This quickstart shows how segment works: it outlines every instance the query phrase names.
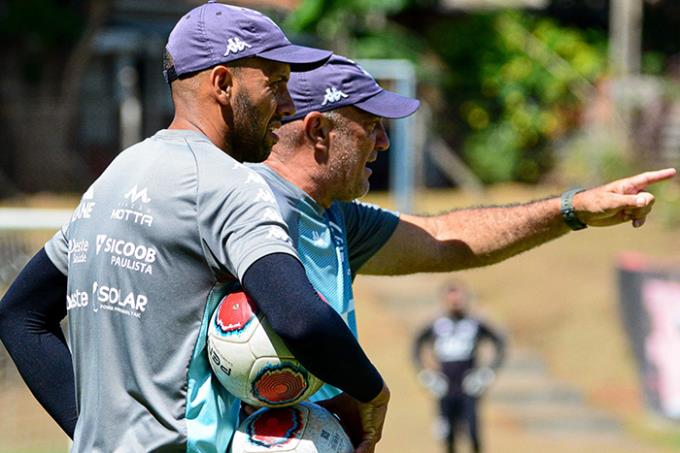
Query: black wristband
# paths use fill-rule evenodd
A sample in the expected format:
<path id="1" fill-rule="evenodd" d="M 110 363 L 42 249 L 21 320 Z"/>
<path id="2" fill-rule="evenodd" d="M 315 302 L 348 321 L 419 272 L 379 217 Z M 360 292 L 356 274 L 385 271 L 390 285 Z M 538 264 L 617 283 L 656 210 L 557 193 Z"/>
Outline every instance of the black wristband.
<path id="1" fill-rule="evenodd" d="M 564 222 L 573 230 L 580 230 L 588 227 L 587 225 L 577 218 L 573 203 L 573 198 L 575 194 L 585 191 L 583 188 L 575 188 L 563 192 L 561 196 L 560 211 Z"/>

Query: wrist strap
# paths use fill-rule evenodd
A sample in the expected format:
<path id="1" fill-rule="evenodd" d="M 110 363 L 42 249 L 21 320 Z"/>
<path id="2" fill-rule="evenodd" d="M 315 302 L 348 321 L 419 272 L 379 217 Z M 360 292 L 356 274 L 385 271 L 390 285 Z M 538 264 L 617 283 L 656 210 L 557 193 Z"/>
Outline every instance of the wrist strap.
<path id="1" fill-rule="evenodd" d="M 561 196 L 560 211 L 564 222 L 573 230 L 580 230 L 588 227 L 586 224 L 579 220 L 574 209 L 573 202 L 574 195 L 586 190 L 582 188 L 575 188 L 563 192 Z"/>

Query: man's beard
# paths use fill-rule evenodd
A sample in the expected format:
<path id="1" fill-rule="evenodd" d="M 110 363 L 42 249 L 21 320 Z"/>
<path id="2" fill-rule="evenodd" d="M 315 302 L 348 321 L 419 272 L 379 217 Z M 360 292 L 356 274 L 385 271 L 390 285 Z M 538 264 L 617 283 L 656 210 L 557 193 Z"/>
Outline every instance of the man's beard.
<path id="1" fill-rule="evenodd" d="M 329 173 L 336 181 L 342 177 L 342 182 L 338 184 L 338 192 L 334 194 L 333 201 L 350 201 L 364 196 L 368 191 L 367 183 L 360 173 L 363 173 L 363 166 L 359 167 L 359 163 L 355 155 L 356 151 L 352 146 L 353 144 L 347 140 L 345 134 L 350 133 L 345 129 L 337 129 L 339 136 L 335 145 L 335 153 L 334 160 L 330 165 Z"/>
<path id="2" fill-rule="evenodd" d="M 257 114 L 256 109 L 246 95 L 240 93 L 235 97 L 234 114 L 234 126 L 231 136 L 231 143 L 232 155 L 240 161 L 245 162 L 261 162 L 267 159 L 271 151 L 271 145 L 267 143 L 267 139 L 269 130 L 267 125 L 261 125 L 262 119 Z"/>

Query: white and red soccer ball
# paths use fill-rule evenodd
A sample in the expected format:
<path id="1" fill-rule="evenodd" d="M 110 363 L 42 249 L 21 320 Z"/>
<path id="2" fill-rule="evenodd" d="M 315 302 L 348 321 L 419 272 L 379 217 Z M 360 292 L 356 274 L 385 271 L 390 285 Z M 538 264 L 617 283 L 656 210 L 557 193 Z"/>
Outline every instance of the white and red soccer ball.
<path id="1" fill-rule="evenodd" d="M 231 453 L 262 453 L 269 452 L 292 453 L 352 453 L 354 449 L 349 438 L 338 421 L 330 412 L 315 404 L 305 402 L 300 404 L 283 408 L 262 408 L 244 420 L 235 433 L 232 444 Z"/>
<path id="2" fill-rule="evenodd" d="M 215 374 L 224 387 L 237 398 L 251 405 L 270 407 L 283 407 L 309 399 L 324 383 L 311 374 L 297 361 L 278 336 L 274 333 L 264 317 L 258 313 L 254 302 L 243 292 L 235 292 L 223 298 L 213 314 L 208 330 L 207 344 L 210 363 Z"/>

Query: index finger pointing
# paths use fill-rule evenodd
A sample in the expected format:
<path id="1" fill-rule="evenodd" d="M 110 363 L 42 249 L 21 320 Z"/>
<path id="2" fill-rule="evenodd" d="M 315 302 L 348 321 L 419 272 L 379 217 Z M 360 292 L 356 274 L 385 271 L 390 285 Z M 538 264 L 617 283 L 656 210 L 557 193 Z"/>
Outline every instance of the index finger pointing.
<path id="1" fill-rule="evenodd" d="M 641 191 L 649 185 L 669 179 L 675 176 L 677 172 L 675 168 L 667 168 L 660 170 L 647 172 L 636 175 L 621 181 L 625 184 L 625 192 L 628 193 Z"/>

